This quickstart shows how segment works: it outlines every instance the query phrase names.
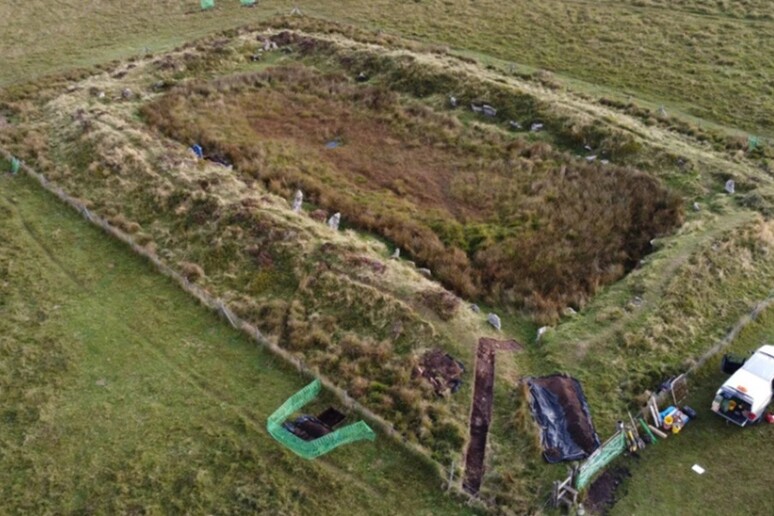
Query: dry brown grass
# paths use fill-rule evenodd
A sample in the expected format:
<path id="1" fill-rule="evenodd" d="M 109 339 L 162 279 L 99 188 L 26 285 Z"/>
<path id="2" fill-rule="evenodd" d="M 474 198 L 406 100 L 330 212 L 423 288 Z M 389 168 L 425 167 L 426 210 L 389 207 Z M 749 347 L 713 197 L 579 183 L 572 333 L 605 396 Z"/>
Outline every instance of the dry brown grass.
<path id="1" fill-rule="evenodd" d="M 619 278 L 648 252 L 650 238 L 665 234 L 682 221 L 680 203 L 658 181 L 642 172 L 613 165 L 594 165 L 573 158 L 545 142 L 531 142 L 484 128 L 462 125 L 456 117 L 398 97 L 390 88 L 392 83 L 359 85 L 340 70 L 320 72 L 309 67 L 296 65 L 272 68 L 260 73 L 186 84 L 143 108 L 145 120 L 181 142 L 199 142 L 211 152 L 226 155 L 240 173 L 259 179 L 271 190 L 287 197 L 300 187 L 314 203 L 332 212 L 341 211 L 346 222 L 387 237 L 460 294 L 530 310 L 544 320 L 554 320 L 567 305 L 581 307 L 598 288 Z M 405 78 L 391 71 L 396 87 L 406 88 Z M 337 138 L 341 147 L 327 150 L 324 145 Z M 431 83 L 423 85 L 425 95 L 442 91 L 429 91 Z"/>

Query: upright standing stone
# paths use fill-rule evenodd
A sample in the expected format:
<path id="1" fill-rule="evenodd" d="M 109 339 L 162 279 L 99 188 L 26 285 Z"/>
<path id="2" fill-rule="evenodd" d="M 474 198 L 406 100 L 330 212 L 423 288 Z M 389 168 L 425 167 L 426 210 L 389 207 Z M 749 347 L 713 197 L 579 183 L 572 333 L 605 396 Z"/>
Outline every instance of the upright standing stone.
<path id="1" fill-rule="evenodd" d="M 329 227 L 330 228 L 335 231 L 338 231 L 341 217 L 341 214 L 338 212 L 329 218 L 329 219 L 327 223 Z"/>
<path id="2" fill-rule="evenodd" d="M 297 213 L 301 211 L 302 206 L 303 202 L 303 193 L 301 190 L 297 190 L 295 193 L 294 199 L 292 207 L 292 211 Z"/>
<path id="3" fill-rule="evenodd" d="M 725 191 L 729 194 L 734 194 L 735 192 L 735 184 L 734 180 L 730 179 L 725 183 L 725 188 L 724 186 Z"/>

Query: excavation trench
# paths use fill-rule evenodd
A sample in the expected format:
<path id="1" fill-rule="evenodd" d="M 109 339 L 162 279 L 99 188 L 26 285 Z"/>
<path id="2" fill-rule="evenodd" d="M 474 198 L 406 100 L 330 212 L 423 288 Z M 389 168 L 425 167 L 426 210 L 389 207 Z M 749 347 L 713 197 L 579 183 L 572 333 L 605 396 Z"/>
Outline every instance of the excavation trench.
<path id="1" fill-rule="evenodd" d="M 522 350 L 523 346 L 512 340 L 508 341 L 500 341 L 489 338 L 480 338 L 476 354 L 475 379 L 472 409 L 469 422 L 470 437 L 465 459 L 465 470 L 463 482 L 463 489 L 470 494 L 474 495 L 479 492 L 485 470 L 485 461 L 487 438 L 492 416 L 494 383 L 495 375 L 495 354 L 496 350 L 513 351 Z"/>

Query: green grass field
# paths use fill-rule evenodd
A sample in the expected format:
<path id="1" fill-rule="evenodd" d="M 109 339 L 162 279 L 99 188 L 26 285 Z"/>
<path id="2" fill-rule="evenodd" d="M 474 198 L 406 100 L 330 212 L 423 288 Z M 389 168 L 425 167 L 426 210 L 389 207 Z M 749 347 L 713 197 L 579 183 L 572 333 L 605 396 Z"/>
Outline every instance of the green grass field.
<path id="1" fill-rule="evenodd" d="M 774 23 L 764 1 L 710 3 L 704 0 L 685 0 L 676 5 L 659 1 L 648 2 L 535 0 L 520 0 L 506 3 L 493 0 L 401 0 L 376 0 L 369 2 L 354 0 L 281 2 L 265 0 L 252 9 L 241 8 L 236 0 L 220 1 L 213 12 L 199 12 L 198 2 L 131 0 L 123 2 L 99 2 L 85 11 L 80 4 L 57 4 L 56 8 L 40 0 L 0 5 L 0 18 L 10 20 L 0 48 L 4 61 L 0 84 L 16 83 L 48 72 L 138 55 L 146 47 L 154 51 L 165 50 L 212 31 L 288 13 L 297 4 L 305 14 L 343 21 L 371 29 L 378 29 L 453 48 L 466 53 L 553 72 L 594 95 L 639 98 L 653 106 L 665 105 L 668 111 L 682 113 L 765 136 L 774 136 L 774 85 L 771 78 L 774 67 Z"/>
<path id="2" fill-rule="evenodd" d="M 0 176 L 0 317 L 0 487 L 2 513 L 167 513 L 182 512 L 205 513 L 262 512 L 304 514 L 332 513 L 344 507 L 353 513 L 446 514 L 466 512 L 445 496 L 432 469 L 381 434 L 374 443 L 354 444 L 313 462 L 299 459 L 273 441 L 264 429 L 267 416 L 307 381 L 217 318 L 121 244 L 105 236 L 26 177 Z M 321 409 L 330 397 L 315 403 Z"/>
<path id="3" fill-rule="evenodd" d="M 716 356 L 691 379 L 691 393 L 686 403 L 697 410 L 698 418 L 687 425 L 681 433 L 657 444 L 643 452 L 641 461 L 626 460 L 626 465 L 631 468 L 632 478 L 625 483 L 620 494 L 623 498 L 615 505 L 612 514 L 660 514 L 678 511 L 683 514 L 739 514 L 762 515 L 771 513 L 770 481 L 771 477 L 769 459 L 774 453 L 774 426 L 763 421 L 751 427 L 738 428 L 710 411 L 710 404 L 716 391 L 728 377 L 720 371 L 720 356 Z M 728 348 L 729 352 L 745 355 L 763 344 L 774 342 L 774 314 L 770 308 L 743 331 L 735 342 Z M 707 470 L 703 475 L 696 474 L 690 469 L 696 463 Z"/>
<path id="4" fill-rule="evenodd" d="M 564 371 L 582 380 L 601 438 L 609 436 L 615 423 L 645 390 L 686 369 L 758 301 L 769 295 L 774 281 L 772 154 L 749 152 L 747 133 L 774 137 L 774 23 L 767 1 L 652 0 L 586 1 L 400 0 L 296 2 L 309 18 L 353 24 L 332 26 L 306 18 L 278 19 L 294 5 L 268 0 L 248 10 L 232 0 L 202 14 L 196 2 L 132 0 L 91 4 L 29 2 L 0 5 L 0 19 L 9 20 L 0 43 L 0 140 L 97 211 L 159 249 L 170 264 L 203 259 L 206 286 L 238 303 L 295 352 L 340 381 L 353 380 L 345 387 L 423 446 L 443 443 L 441 468 L 457 458 L 469 407 L 470 381 L 454 399 L 424 398 L 419 383 L 408 378 L 412 357 L 395 353 L 387 339 L 399 317 L 410 348 L 440 344 L 469 362 L 476 337 L 492 329 L 464 309 L 448 322 L 418 296 L 429 286 L 402 262 L 390 262 L 383 282 L 345 260 L 323 256 L 316 246 L 330 236 L 289 216 L 283 202 L 267 201 L 259 221 L 300 233 L 304 260 L 275 260 L 280 277 L 255 268 L 266 250 L 228 244 L 239 228 L 202 224 L 192 206 L 208 216 L 208 196 L 198 192 L 180 205 L 182 217 L 159 218 L 156 202 L 213 186 L 220 208 L 242 192 L 211 169 L 186 169 L 183 150 L 142 131 L 142 119 L 128 103 L 95 100 L 85 89 L 65 96 L 68 80 L 47 80 L 44 75 L 165 51 L 219 30 L 270 20 L 325 32 L 333 39 L 384 44 L 385 48 L 449 67 L 446 51 L 477 61 L 466 70 L 490 85 L 504 85 L 540 107 L 557 125 L 530 140 L 574 155 L 588 134 L 624 133 L 638 144 L 627 164 L 651 173 L 682 198 L 686 222 L 673 234 L 653 242 L 653 252 L 619 282 L 595 286 L 577 315 L 565 316 L 536 344 L 537 323 L 526 312 L 502 313 L 505 334 L 528 344 L 524 353 L 498 356 L 495 404 L 482 500 L 503 511 L 543 513 L 551 480 L 564 475 L 564 467 L 542 464 L 531 418 L 517 386 L 521 376 Z M 447 514 L 472 511 L 445 494 L 434 466 L 381 435 L 376 442 L 351 445 L 311 463 L 297 458 L 273 442 L 264 429 L 266 416 L 307 381 L 206 310 L 123 246 L 93 228 L 27 178 L 0 175 L 0 507 L 0 512 L 25 513 L 260 513 Z M 701 416 L 680 435 L 645 451 L 621 493 L 615 514 L 739 513 L 739 497 L 747 514 L 768 514 L 766 467 L 747 454 L 751 446 L 770 454 L 772 425 L 736 430 L 708 412 L 710 397 L 722 380 L 715 358 L 695 377 L 690 402 Z M 349 231 L 334 243 L 346 258 L 385 259 L 381 237 Z M 752 349 L 774 334 L 770 312 L 732 344 L 735 350 Z M 446 107 L 446 90 L 410 99 L 420 116 Z M 103 76 L 90 82 L 120 95 L 122 79 Z M 453 119 L 461 127 L 481 132 L 481 121 L 468 112 Z M 698 127 L 732 137 L 704 143 Z M 150 97 L 150 74 L 130 86 Z M 341 334 L 347 332 L 350 360 L 339 360 Z M 289 193 L 295 186 L 280 184 L 252 194 Z M 729 177 L 737 181 L 738 194 L 728 197 L 721 188 Z M 253 71 L 276 63 L 245 64 L 242 58 L 234 71 Z M 82 106 L 91 125 L 80 133 L 76 119 Z M 552 133 L 560 128 L 562 138 L 579 130 L 582 138 L 569 144 Z M 689 470 L 694 462 L 708 469 L 702 478 Z M 663 104 L 670 116 L 659 120 L 655 111 Z M 469 64 L 460 60 L 450 68 L 456 74 Z M 254 298 L 236 296 L 244 285 Z M 134 180 L 153 188 L 127 188 Z"/>

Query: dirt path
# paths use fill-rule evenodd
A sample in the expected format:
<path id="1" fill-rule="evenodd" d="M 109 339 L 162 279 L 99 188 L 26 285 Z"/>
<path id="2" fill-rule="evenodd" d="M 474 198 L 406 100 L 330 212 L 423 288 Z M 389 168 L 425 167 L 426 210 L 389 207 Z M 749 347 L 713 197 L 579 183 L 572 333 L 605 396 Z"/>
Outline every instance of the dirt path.
<path id="1" fill-rule="evenodd" d="M 489 338 L 480 338 L 476 354 L 475 379 L 473 398 L 473 406 L 470 418 L 470 439 L 465 458 L 465 473 L 463 483 L 463 487 L 466 492 L 474 495 L 479 492 L 485 470 L 484 462 L 486 450 L 487 437 L 491 421 L 493 405 L 493 394 L 495 374 L 495 354 L 496 350 L 513 351 L 523 349 L 523 346 L 514 341 L 500 341 Z"/>

